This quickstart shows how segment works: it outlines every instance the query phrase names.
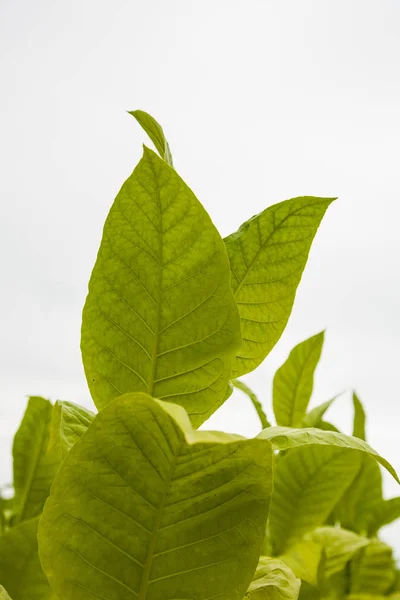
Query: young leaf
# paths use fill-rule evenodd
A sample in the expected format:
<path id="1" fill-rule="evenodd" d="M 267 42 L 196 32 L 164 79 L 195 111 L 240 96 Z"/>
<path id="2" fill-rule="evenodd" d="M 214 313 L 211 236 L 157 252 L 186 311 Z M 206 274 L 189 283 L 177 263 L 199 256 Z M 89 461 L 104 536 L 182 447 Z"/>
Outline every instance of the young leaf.
<path id="1" fill-rule="evenodd" d="M 363 440 L 366 440 L 366 436 L 365 427 L 366 417 L 365 412 L 363 406 L 356 393 L 354 391 L 353 395 L 354 415 L 353 436 L 357 437 Z"/>
<path id="2" fill-rule="evenodd" d="M 19 428 L 14 438 L 13 447 L 13 463 L 15 498 L 14 503 L 14 510 L 16 514 L 16 523 L 40 514 L 59 464 L 58 456 L 47 453 L 47 448 L 49 439 L 52 410 L 52 403 L 40 397 L 30 397 L 25 413 Z"/>
<path id="3" fill-rule="evenodd" d="M 52 596 L 50 587 L 41 567 L 38 554 L 37 534 L 38 518 L 34 518 L 23 522 L 10 529 L 0 537 L 0 580 L 13 600 L 50 600 Z"/>
<path id="4" fill-rule="evenodd" d="M 0 585 L 0 600 L 11 600 L 11 599 L 7 592 L 4 588 L 4 587 Z"/>
<path id="5" fill-rule="evenodd" d="M 372 536 L 376 534 L 380 528 L 400 518 L 400 497 L 395 497 L 388 500 L 381 500 L 374 505 L 370 512 L 368 524 L 368 534 Z"/>
<path id="6" fill-rule="evenodd" d="M 252 403 L 256 411 L 261 423 L 262 428 L 264 429 L 271 426 L 263 409 L 262 405 L 258 399 L 255 393 L 243 382 L 239 380 L 234 380 L 231 382 L 233 386 L 240 390 L 248 396 Z"/>
<path id="7" fill-rule="evenodd" d="M 186 412 L 177 405 L 154 400 L 143 393 L 124 395 L 111 403 L 98 414 L 89 428 L 67 455 L 55 480 L 40 523 L 39 540 L 41 561 L 55 593 L 64 600 L 84 600 L 89 597 L 116 598 L 134 597 L 140 600 L 210 598 L 215 595 L 231 600 L 243 598 L 256 568 L 262 544 L 272 487 L 272 453 L 270 444 L 260 440 L 249 440 L 223 433 L 192 430 Z"/>
<path id="8" fill-rule="evenodd" d="M 271 427 L 264 430 L 258 434 L 257 438 L 268 439 L 272 444 L 274 449 L 285 450 L 302 446 L 316 445 L 329 446 L 344 448 L 348 450 L 358 450 L 371 456 L 378 462 L 387 469 L 398 483 L 400 482 L 396 472 L 389 462 L 378 454 L 374 449 L 361 439 L 355 438 L 344 434 L 331 431 L 325 431 L 315 428 L 310 428 L 298 429 L 287 427 Z"/>
<path id="9" fill-rule="evenodd" d="M 370 594 L 384 594 L 388 592 L 396 577 L 396 573 L 391 548 L 379 540 L 373 539 L 357 558 L 353 560 L 351 564 L 350 589 L 351 594 L 367 593 Z"/>
<path id="10" fill-rule="evenodd" d="M 295 427 L 301 427 L 312 394 L 314 379 L 314 373 L 320 357 L 324 340 L 324 331 L 297 345 L 291 352 L 285 363 L 279 368 L 274 377 L 273 384 L 273 408 L 277 424 L 282 426 Z"/>
<path id="11" fill-rule="evenodd" d="M 239 309 L 243 340 L 243 344 L 237 356 L 235 378 L 255 369 L 266 357 L 279 339 L 285 327 L 291 312 L 297 288 L 307 261 L 309 250 L 319 225 L 332 199 L 309 197 L 299 197 L 273 205 L 243 224 L 238 231 L 224 239 L 230 260 L 232 275 L 232 287 Z"/>
<path id="12" fill-rule="evenodd" d="M 57 401 L 54 406 L 50 430 L 50 436 L 48 452 L 59 452 L 62 459 L 69 451 L 78 440 L 86 431 L 88 427 L 91 423 L 95 415 L 93 412 L 79 405 L 70 402 L 62 401 Z"/>
<path id="13" fill-rule="evenodd" d="M 206 420 L 224 401 L 235 353 L 241 342 L 239 316 L 231 290 L 229 265 L 223 242 L 203 207 L 175 171 L 146 147 L 142 159 L 117 196 L 106 222 L 99 252 L 89 285 L 89 292 L 83 313 L 81 349 L 88 383 L 96 406 L 101 409 L 111 400 L 125 392 L 140 391 L 184 406 L 196 427 Z"/>
<path id="14" fill-rule="evenodd" d="M 381 471 L 377 462 L 373 457 L 366 455 L 363 456 L 360 470 L 357 476 L 340 501 L 335 509 L 335 515 L 343 527 L 357 532 L 363 534 L 367 533 L 369 521 L 376 505 L 382 501 L 382 478 Z"/>
<path id="15" fill-rule="evenodd" d="M 278 559 L 264 556 L 261 556 L 254 576 L 245 597 L 245 600 L 298 600 L 301 583 L 300 579 L 298 579 L 287 565 Z"/>
<path id="16" fill-rule="evenodd" d="M 306 534 L 324 523 L 338 501 L 355 477 L 360 466 L 360 454 L 342 448 L 310 445 L 298 448 L 289 452 L 277 461 L 274 480 L 274 487 L 269 518 L 269 524 L 274 554 L 282 554 L 292 545 Z"/>
<path id="17" fill-rule="evenodd" d="M 324 416 L 326 412 L 330 407 L 333 403 L 341 394 L 338 395 L 327 401 L 315 407 L 308 412 L 305 416 L 302 423 L 302 427 L 315 427 L 319 428 Z"/>
<path id="18" fill-rule="evenodd" d="M 167 141 L 161 126 L 152 116 L 145 112 L 140 110 L 128 112 L 133 116 L 148 135 L 155 146 L 161 158 L 165 160 L 172 168 L 173 165 L 172 155 Z"/>
<path id="19" fill-rule="evenodd" d="M 322 419 L 318 425 L 318 429 L 319 428 L 325 431 L 331 431 L 339 433 L 341 433 L 339 429 L 336 426 L 329 422 Z"/>

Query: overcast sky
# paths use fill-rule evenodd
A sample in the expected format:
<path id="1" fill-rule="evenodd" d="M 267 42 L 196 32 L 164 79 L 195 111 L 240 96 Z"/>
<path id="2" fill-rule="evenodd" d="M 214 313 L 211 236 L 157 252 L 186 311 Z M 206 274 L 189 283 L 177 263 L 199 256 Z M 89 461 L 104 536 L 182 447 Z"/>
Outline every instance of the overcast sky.
<path id="1" fill-rule="evenodd" d="M 223 236 L 235 230 L 246 219 L 273 203 L 299 195 L 340 196 L 329 210 L 318 233 L 297 296 L 289 326 L 264 365 L 246 378 L 270 411 L 272 375 L 296 343 L 326 328 L 326 344 L 316 378 L 314 405 L 345 389 L 355 387 L 367 409 L 369 442 L 400 470 L 399 434 L 400 258 L 399 220 L 400 216 L 400 2 L 396 0 L 129 0 L 0 0 L 0 161 L 1 326 L 0 435 L 0 482 L 11 478 L 10 442 L 23 412 L 27 394 L 69 400 L 91 406 L 79 350 L 81 312 L 105 217 L 118 190 L 140 157 L 145 136 L 126 111 L 140 108 L 153 114 L 164 126 L 178 171 L 206 207 Z M 257 418 L 238 391 L 210 421 L 209 426 L 251 435 L 258 430 Z M 351 409 L 349 396 L 340 398 L 328 417 L 350 433 Z M 386 530 L 386 539 L 400 547 L 400 524 Z M 398 486 L 385 475 L 386 495 L 399 495 Z"/>

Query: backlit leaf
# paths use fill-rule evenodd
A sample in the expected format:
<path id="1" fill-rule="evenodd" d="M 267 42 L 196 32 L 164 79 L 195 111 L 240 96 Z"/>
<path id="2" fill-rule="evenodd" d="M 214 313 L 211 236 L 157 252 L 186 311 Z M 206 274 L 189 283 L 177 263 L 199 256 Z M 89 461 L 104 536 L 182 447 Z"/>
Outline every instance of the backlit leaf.
<path id="1" fill-rule="evenodd" d="M 57 401 L 54 406 L 50 430 L 49 452 L 60 452 L 62 459 L 78 440 L 86 431 L 95 416 L 93 412 L 83 407 L 73 403 L 64 401 Z"/>
<path id="2" fill-rule="evenodd" d="M 400 482 L 396 472 L 387 460 L 382 457 L 370 446 L 363 440 L 332 431 L 325 431 L 315 428 L 307 428 L 299 429 L 287 427 L 270 427 L 259 433 L 257 437 L 269 440 L 275 449 L 282 450 L 287 450 L 291 448 L 297 448 L 301 446 L 315 445 L 328 446 L 332 446 L 340 448 L 346 448 L 349 450 L 358 450 L 371 456 L 388 470 L 398 483 Z"/>
<path id="3" fill-rule="evenodd" d="M 205 210 L 177 173 L 153 152 L 145 148 L 143 157 L 133 173 L 122 186 L 107 219 L 99 252 L 89 285 L 89 292 L 83 313 L 81 349 L 88 383 L 96 406 L 101 409 L 111 400 L 125 392 L 140 391 L 184 406 L 196 427 L 206 420 L 224 401 L 235 353 L 241 343 L 238 311 L 230 287 L 230 269 L 223 242 Z"/>
<path id="4" fill-rule="evenodd" d="M 269 519 L 269 525 L 274 555 L 283 554 L 292 545 L 306 534 L 324 523 L 336 504 L 355 477 L 360 465 L 361 454 L 345 448 L 311 445 L 297 448 L 289 452 L 277 461 L 274 479 L 274 489 L 272 497 Z"/>
<path id="5" fill-rule="evenodd" d="M 391 588 L 396 576 L 396 571 L 391 548 L 379 540 L 373 539 L 368 546 L 365 547 L 360 555 L 351 562 L 350 592 L 353 594 L 367 593 L 370 594 L 385 594 Z"/>
<path id="6" fill-rule="evenodd" d="M 238 231 L 224 239 L 230 260 L 232 275 L 232 289 L 238 304 L 241 321 L 243 344 L 237 355 L 235 378 L 255 369 L 266 357 L 279 339 L 285 327 L 291 312 L 297 288 L 306 264 L 311 244 L 322 219 L 333 198 L 299 197 L 273 205 L 243 224 Z"/>
<path id="7" fill-rule="evenodd" d="M 68 453 L 55 480 L 40 523 L 39 540 L 42 565 L 56 594 L 64 600 L 86 600 L 99 597 L 114 600 L 136 597 L 140 600 L 189 599 L 205 600 L 220 595 L 226 600 L 242 600 L 252 579 L 261 550 L 272 486 L 272 453 L 270 444 L 262 440 L 247 440 L 235 435 L 192 430 L 186 412 L 179 406 L 154 400 L 144 394 L 127 394 L 112 402 L 97 415 L 85 434 Z"/>
<path id="8" fill-rule="evenodd" d="M 369 535 L 375 535 L 380 528 L 400 518 L 400 497 L 395 497 L 387 500 L 381 500 L 374 505 L 370 512 L 368 522 L 368 531 Z"/>
<path id="9" fill-rule="evenodd" d="M 289 567 L 279 559 L 261 556 L 259 562 L 256 572 L 245 596 L 245 600 L 297 600 L 299 594 L 301 582 L 293 573 Z"/>
<path id="10" fill-rule="evenodd" d="M 38 554 L 37 533 L 38 517 L 23 522 L 10 529 L 0 537 L 0 580 L 13 600 L 49 600 L 52 596 L 50 587 L 41 567 Z"/>
<path id="11" fill-rule="evenodd" d="M 40 397 L 30 397 L 27 407 L 19 428 L 15 435 L 13 445 L 13 466 L 15 495 L 14 506 L 17 522 L 29 519 L 40 514 L 59 464 L 58 456 L 47 452 L 50 432 L 50 424 L 52 412 L 52 403 Z"/>
<path id="12" fill-rule="evenodd" d="M 363 440 L 367 439 L 366 438 L 365 425 L 366 421 L 366 417 L 365 412 L 363 406 L 356 393 L 353 393 L 354 416 L 353 435 Z"/>
<path id="13" fill-rule="evenodd" d="M 281 426 L 296 427 L 301 427 L 312 394 L 314 379 L 314 372 L 320 358 L 324 339 L 324 331 L 297 345 L 291 352 L 287 360 L 276 372 L 273 382 L 273 407 L 277 424 Z"/>
<path id="14" fill-rule="evenodd" d="M 172 168 L 173 166 L 172 155 L 167 141 L 165 137 L 164 132 L 161 126 L 152 116 L 145 112 L 140 110 L 138 110 L 129 112 L 134 117 L 148 135 L 155 146 L 161 158 L 165 160 Z"/>

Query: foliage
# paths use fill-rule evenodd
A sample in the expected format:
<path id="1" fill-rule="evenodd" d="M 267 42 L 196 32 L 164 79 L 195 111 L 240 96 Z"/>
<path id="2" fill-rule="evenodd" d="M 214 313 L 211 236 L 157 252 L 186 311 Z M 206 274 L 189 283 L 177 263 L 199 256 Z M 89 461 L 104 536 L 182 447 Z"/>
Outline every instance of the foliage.
<path id="1" fill-rule="evenodd" d="M 374 537 L 381 526 L 399 517 L 398 499 L 383 500 L 379 462 L 397 478 L 392 466 L 365 442 L 365 410 L 354 394 L 354 437 L 343 434 L 323 418 L 335 398 L 308 412 L 315 371 L 321 354 L 325 333 L 319 333 L 295 347 L 273 381 L 273 406 L 277 425 L 273 427 L 257 397 L 239 377 L 258 367 L 280 338 L 288 320 L 313 239 L 332 198 L 299 197 L 268 207 L 223 240 L 200 202 L 174 169 L 171 151 L 161 126 L 149 114 L 136 110 L 132 114 L 152 140 L 160 156 L 145 147 L 142 159 L 123 185 L 107 217 L 83 312 L 81 346 L 85 375 L 98 414 L 72 403 L 31 397 L 13 445 L 13 497 L 0 494 L 1 533 L 0 546 L 0 598 L 18 600 L 214 600 L 295 600 L 299 598 L 358 598 L 396 594 L 398 578 L 390 548 Z M 228 398 L 234 387 L 248 395 L 259 416 L 263 430 L 255 438 L 198 429 Z"/>

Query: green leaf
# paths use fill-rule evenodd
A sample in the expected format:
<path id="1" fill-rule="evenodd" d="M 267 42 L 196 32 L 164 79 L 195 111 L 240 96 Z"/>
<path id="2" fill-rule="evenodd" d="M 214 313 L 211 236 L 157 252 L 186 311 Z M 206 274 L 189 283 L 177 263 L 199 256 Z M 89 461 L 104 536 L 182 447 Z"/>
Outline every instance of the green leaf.
<path id="1" fill-rule="evenodd" d="M 287 427 L 270 427 L 259 433 L 257 437 L 269 440 L 275 449 L 282 450 L 286 450 L 303 446 L 313 445 L 332 446 L 340 448 L 345 448 L 349 450 L 358 450 L 372 456 L 377 461 L 385 467 L 398 483 L 400 482 L 396 472 L 387 460 L 382 457 L 370 446 L 363 440 L 332 431 L 322 431 L 316 428 L 308 428 L 298 429 Z"/>
<path id="2" fill-rule="evenodd" d="M 180 599 L 194 598 L 201 600 L 220 595 L 226 600 L 242 600 L 254 574 L 262 545 L 272 486 L 272 452 L 270 444 L 258 439 L 249 440 L 223 433 L 192 430 L 187 415 L 180 406 L 151 399 L 143 393 L 124 395 L 111 403 L 97 415 L 89 428 L 67 455 L 55 480 L 40 523 L 39 540 L 41 561 L 55 593 L 65 600 L 83 600 L 100 597 L 110 599 L 134 597 L 139 600 Z"/>
<path id="3" fill-rule="evenodd" d="M 369 515 L 368 526 L 368 534 L 371 536 L 375 535 L 381 527 L 387 525 L 400 518 L 400 497 L 395 497 L 388 500 L 381 500 L 372 507 Z"/>
<path id="4" fill-rule="evenodd" d="M 350 529 L 362 534 L 367 533 L 370 520 L 375 506 L 382 501 L 382 477 L 380 468 L 375 459 L 371 456 L 363 455 L 360 471 L 352 484 L 348 489 L 339 503 L 335 510 L 335 515 L 344 528 Z"/>
<path id="5" fill-rule="evenodd" d="M 173 165 L 172 155 L 162 127 L 152 116 L 145 112 L 140 110 L 128 112 L 133 116 L 148 135 L 155 146 L 161 158 L 165 160 L 172 168 Z"/>
<path id="6" fill-rule="evenodd" d="M 203 207 L 175 171 L 146 147 L 142 159 L 117 196 L 106 222 L 99 252 L 89 285 L 89 292 L 83 313 L 81 349 L 88 383 L 96 406 L 101 409 L 111 400 L 125 392 L 140 391 L 184 406 L 196 427 L 205 421 L 224 401 L 235 353 L 241 342 L 238 311 L 230 287 L 230 269 L 223 242 Z"/>
<path id="7" fill-rule="evenodd" d="M 58 401 L 54 404 L 50 432 L 48 452 L 59 452 L 63 459 L 73 446 L 86 431 L 88 427 L 91 423 L 95 415 L 93 412 L 79 405 L 70 402 L 62 401 Z"/>
<path id="8" fill-rule="evenodd" d="M 52 412 L 52 403 L 40 397 L 30 397 L 25 413 L 19 428 L 14 438 L 13 447 L 13 463 L 15 498 L 14 507 L 17 522 L 32 518 L 41 512 L 52 482 L 59 465 L 58 457 L 47 452 L 50 430 L 50 424 Z"/>
<path id="9" fill-rule="evenodd" d="M 370 540 L 351 531 L 336 527 L 329 527 L 325 526 L 317 529 L 310 534 L 310 539 L 321 547 L 323 551 L 323 555 L 322 559 L 323 565 L 323 578 L 327 579 L 342 571 L 353 556 L 362 548 L 369 544 Z"/>
<path id="10" fill-rule="evenodd" d="M 354 391 L 353 395 L 354 415 L 353 436 L 357 437 L 365 441 L 366 437 L 365 427 L 366 417 L 365 412 L 363 406 L 356 393 Z"/>
<path id="11" fill-rule="evenodd" d="M 291 352 L 287 360 L 276 372 L 273 382 L 273 407 L 276 420 L 278 425 L 292 427 L 300 427 L 305 416 L 313 388 L 315 369 L 320 359 L 324 338 L 324 331 L 297 345 Z"/>
<path id="12" fill-rule="evenodd" d="M 255 393 L 243 382 L 239 380 L 234 380 L 230 383 L 235 387 L 240 390 L 248 396 L 252 403 L 256 411 L 261 423 L 263 429 L 271 426 L 263 409 L 262 405 L 258 399 Z"/>
<path id="13" fill-rule="evenodd" d="M 352 452 L 345 448 L 312 445 L 300 447 L 290 451 L 277 461 L 274 479 L 274 487 L 269 518 L 269 522 L 273 551 L 275 555 L 283 554 L 292 545 L 310 531 L 323 524 L 344 492 L 351 483 L 359 469 L 361 457 L 358 452 Z"/>
<path id="14" fill-rule="evenodd" d="M 339 433 L 340 433 L 340 431 L 336 426 L 329 422 L 323 420 L 321 420 L 317 427 L 325 431 L 333 431 Z"/>
<path id="15" fill-rule="evenodd" d="M 4 587 L 0 585 L 0 600 L 11 600 L 11 599 L 7 592 L 4 588 Z"/>
<path id="16" fill-rule="evenodd" d="M 290 567 L 294 574 L 301 579 L 314 587 L 318 586 L 319 578 L 318 579 L 320 562 L 322 557 L 322 547 L 310 539 L 304 538 L 290 546 L 279 558 Z"/>
<path id="17" fill-rule="evenodd" d="M 224 239 L 230 260 L 232 275 L 232 287 L 239 309 L 243 340 L 243 344 L 237 356 L 235 378 L 255 369 L 266 357 L 279 339 L 285 327 L 291 312 L 297 288 L 306 264 L 312 242 L 322 218 L 333 199 L 309 197 L 299 197 L 273 205 L 243 224 L 238 231 Z"/>
<path id="18" fill-rule="evenodd" d="M 350 594 L 366 593 L 371 594 L 385 594 L 390 588 L 394 581 L 396 576 L 396 572 L 391 548 L 379 540 L 373 539 L 370 543 L 351 564 L 351 577 Z"/>
<path id="19" fill-rule="evenodd" d="M 299 595 L 301 581 L 296 577 L 288 566 L 278 559 L 262 556 L 261 555 L 257 569 L 244 600 L 297 600 Z"/>
<path id="20" fill-rule="evenodd" d="M 302 423 L 302 427 L 315 427 L 320 428 L 320 425 L 326 412 L 330 407 L 333 403 L 341 394 L 340 394 L 327 401 L 315 407 L 308 412 L 305 416 Z"/>
<path id="21" fill-rule="evenodd" d="M 9 593 L 13 600 L 47 600 L 51 598 L 51 592 L 50 587 L 41 567 L 38 554 L 37 539 L 37 533 L 38 517 L 23 522 L 10 529 L 0 537 L 0 580 Z"/>

